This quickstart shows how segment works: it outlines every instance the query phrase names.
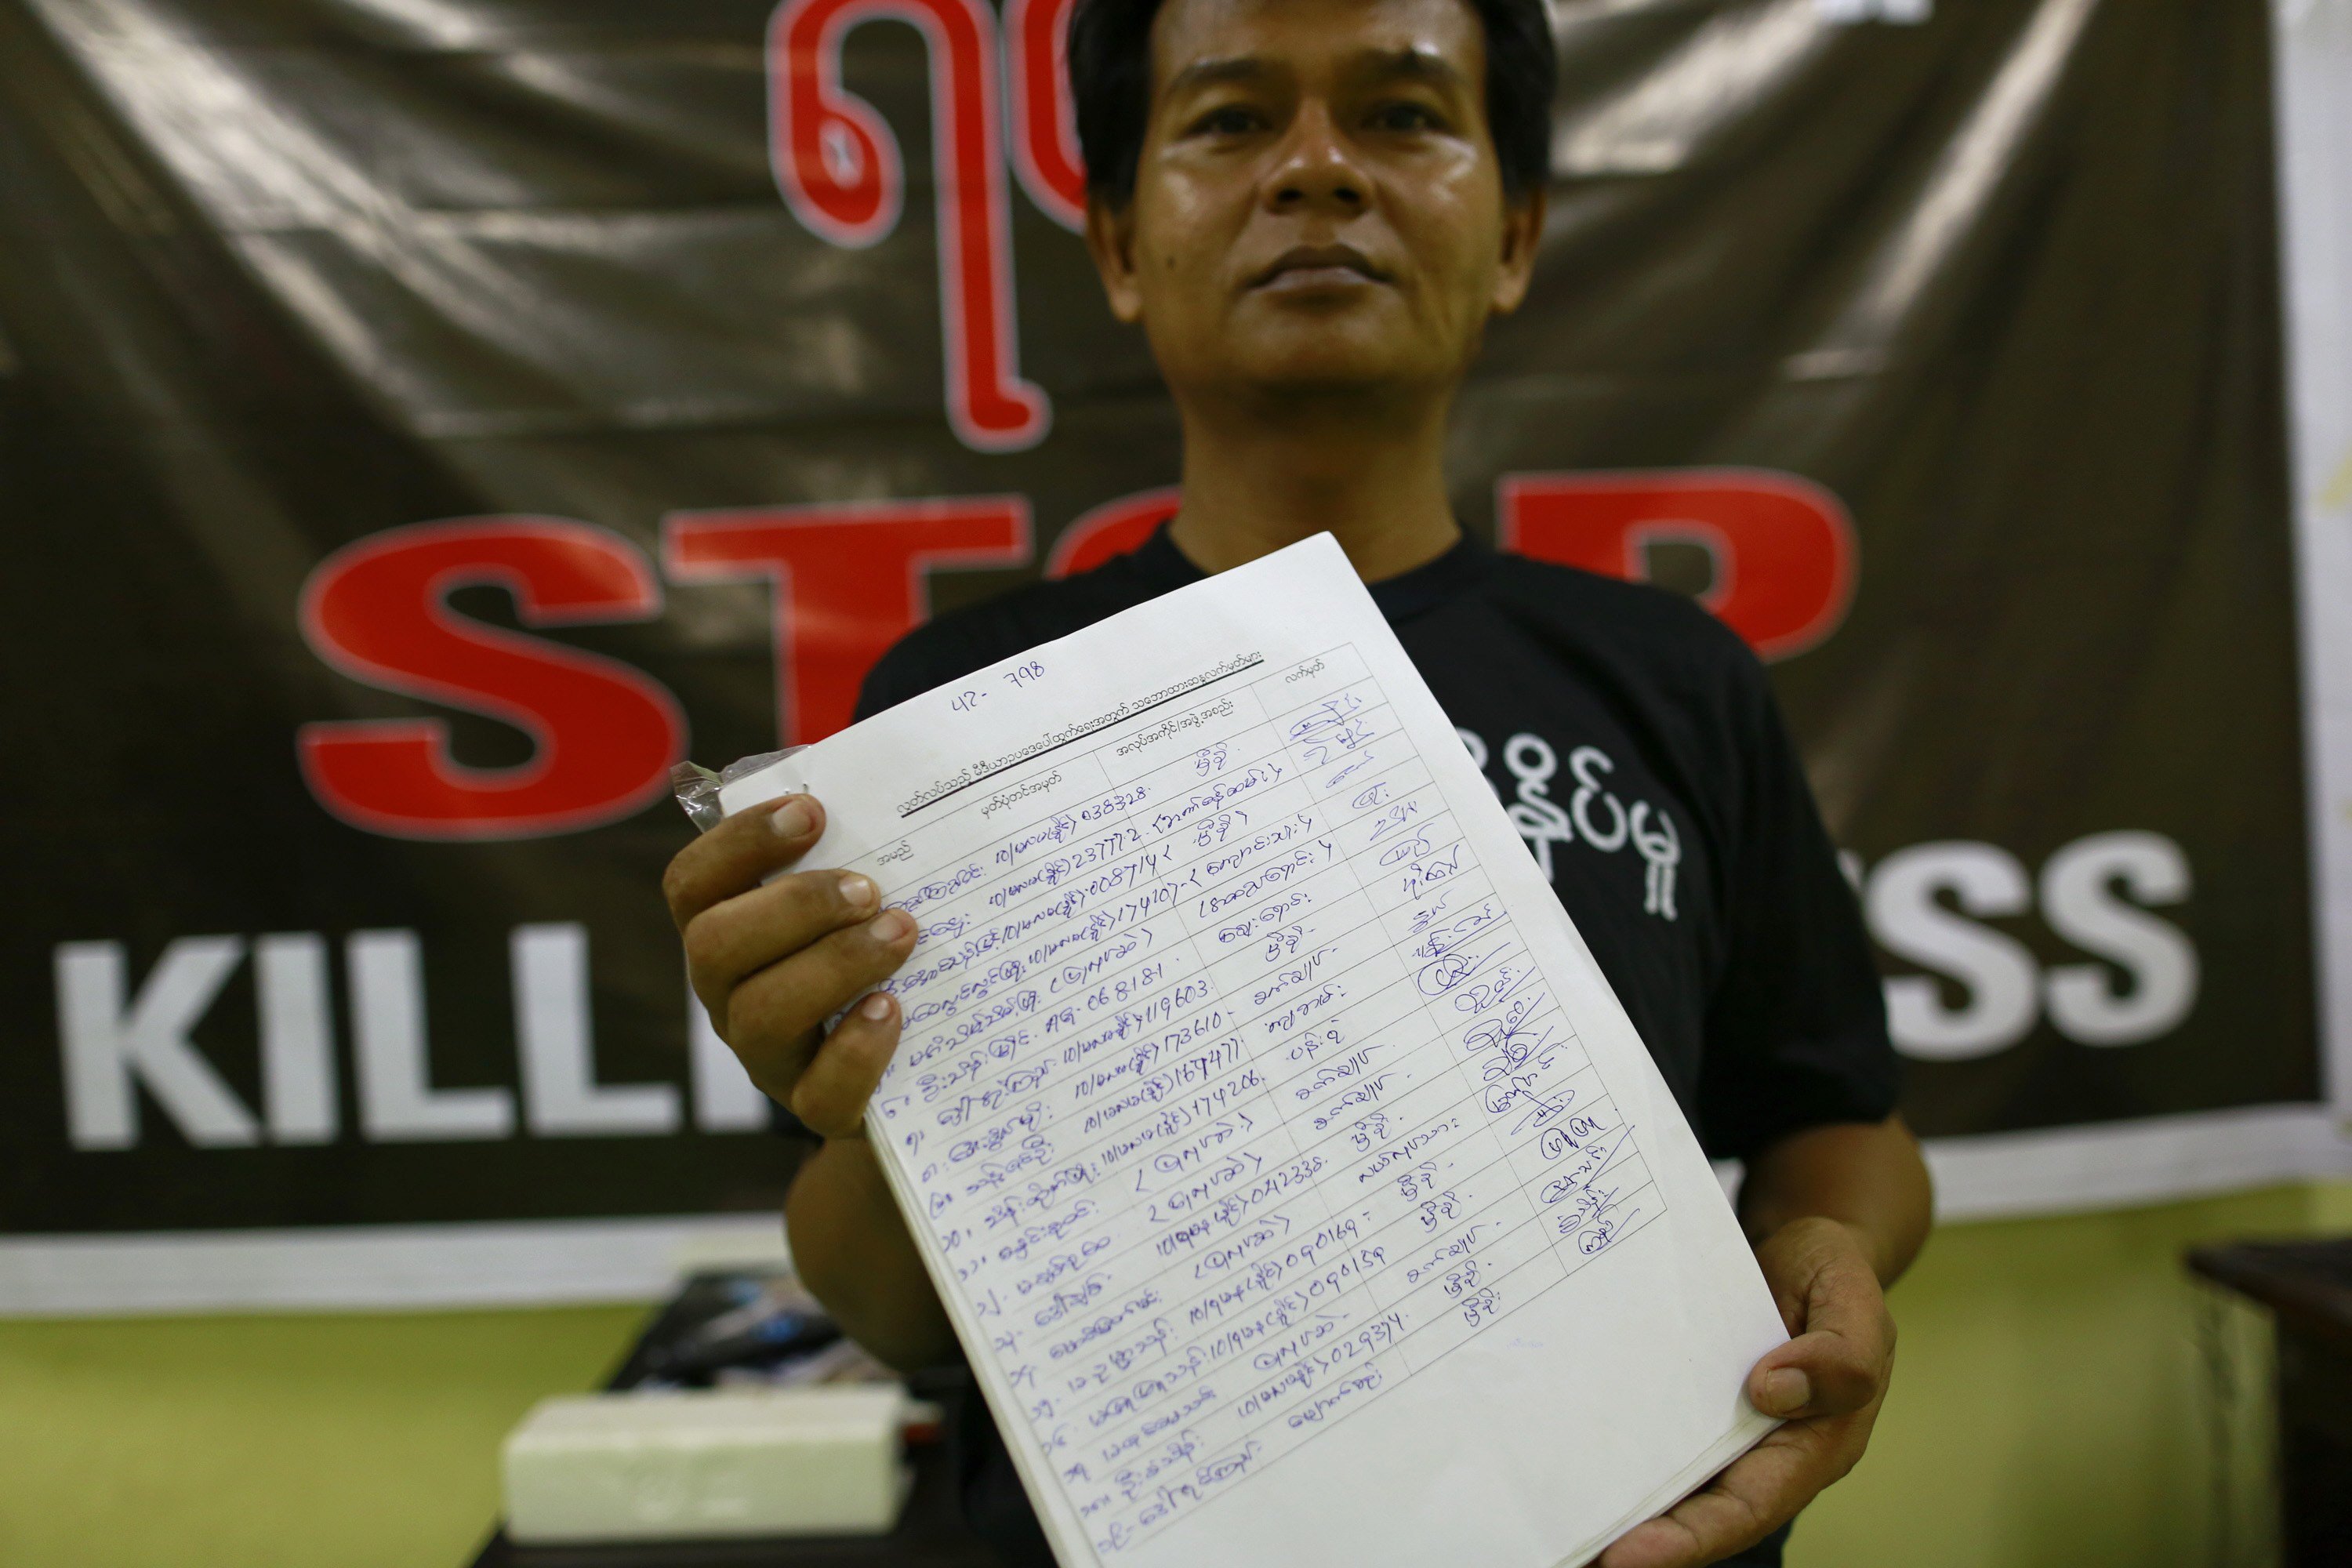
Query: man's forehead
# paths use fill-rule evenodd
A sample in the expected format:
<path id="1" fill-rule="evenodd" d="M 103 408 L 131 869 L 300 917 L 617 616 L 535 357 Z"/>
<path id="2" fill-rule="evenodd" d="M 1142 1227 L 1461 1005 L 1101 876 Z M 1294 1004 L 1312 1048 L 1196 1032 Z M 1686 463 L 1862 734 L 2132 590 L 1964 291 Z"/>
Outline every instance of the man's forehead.
<path id="1" fill-rule="evenodd" d="M 1483 55 L 1484 29 L 1468 0 L 1165 0 L 1155 19 L 1152 37 L 1155 81 L 1164 88 L 1180 75 L 1229 77 L 1298 64 L 1337 60 L 1402 75 L 1459 75 L 1475 79 Z"/>

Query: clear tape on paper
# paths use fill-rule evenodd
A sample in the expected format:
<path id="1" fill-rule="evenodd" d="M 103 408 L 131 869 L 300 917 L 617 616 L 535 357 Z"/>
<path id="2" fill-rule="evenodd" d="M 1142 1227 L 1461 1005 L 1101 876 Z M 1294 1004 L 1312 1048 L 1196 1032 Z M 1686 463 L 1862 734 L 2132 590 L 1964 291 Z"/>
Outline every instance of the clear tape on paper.
<path id="1" fill-rule="evenodd" d="M 680 761 L 673 766 L 670 775 L 674 796 L 698 830 L 707 832 L 725 818 L 719 794 L 726 786 L 809 748 L 796 745 L 739 758 L 716 772 L 690 761 Z"/>

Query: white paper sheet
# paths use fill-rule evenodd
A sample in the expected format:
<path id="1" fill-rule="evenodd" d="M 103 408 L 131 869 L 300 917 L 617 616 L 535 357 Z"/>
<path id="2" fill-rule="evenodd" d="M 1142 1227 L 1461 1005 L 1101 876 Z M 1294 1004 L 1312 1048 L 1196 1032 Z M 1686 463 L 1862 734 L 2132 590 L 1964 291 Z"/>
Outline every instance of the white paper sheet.
<path id="1" fill-rule="evenodd" d="M 1741 1397 L 1746 1371 L 1784 1331 L 1712 1171 L 1626 1016 L 1483 778 L 1335 542 L 1324 534 L 908 701 L 724 790 L 728 811 L 804 788 L 826 805 L 828 828 L 804 865 L 859 868 L 921 926 L 914 954 L 894 981 L 908 1026 L 867 1120 L 879 1156 L 1063 1564 L 1540 1567 L 1578 1563 L 1703 1480 L 1773 1426 Z"/>

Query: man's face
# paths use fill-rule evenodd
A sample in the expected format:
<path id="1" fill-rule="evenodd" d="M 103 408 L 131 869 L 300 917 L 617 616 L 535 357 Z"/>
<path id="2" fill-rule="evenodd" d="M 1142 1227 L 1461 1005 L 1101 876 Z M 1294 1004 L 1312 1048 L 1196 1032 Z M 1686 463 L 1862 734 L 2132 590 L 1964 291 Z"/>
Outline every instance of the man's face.
<path id="1" fill-rule="evenodd" d="M 1523 296 L 1540 217 L 1540 196 L 1507 207 L 1484 103 L 1485 30 L 1467 0 L 1166 0 L 1152 31 L 1153 94 L 1132 203 L 1124 213 L 1093 212 L 1088 234 L 1117 316 L 1143 323 L 1160 365 L 1181 401 L 1323 393 L 1423 395 L 1452 387 L 1468 364 L 1489 313 L 1513 309 Z"/>

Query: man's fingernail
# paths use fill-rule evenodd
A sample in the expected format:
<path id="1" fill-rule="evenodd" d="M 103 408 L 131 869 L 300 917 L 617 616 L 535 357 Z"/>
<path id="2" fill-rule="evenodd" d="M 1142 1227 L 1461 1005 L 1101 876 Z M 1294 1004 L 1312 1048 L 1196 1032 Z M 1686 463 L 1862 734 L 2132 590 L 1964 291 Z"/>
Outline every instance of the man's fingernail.
<path id="1" fill-rule="evenodd" d="M 860 874 L 847 873 L 840 878 L 838 886 L 841 897 L 852 910 L 860 910 L 871 906 L 876 900 L 877 896 L 876 885 L 871 879 Z"/>
<path id="2" fill-rule="evenodd" d="M 859 1007 L 860 1016 L 870 1021 L 879 1023 L 887 1019 L 893 1009 L 891 998 L 887 993 L 877 992 L 869 995 Z"/>
<path id="3" fill-rule="evenodd" d="M 903 912 L 894 910 L 886 911 L 868 924 L 866 930 L 877 941 L 887 944 L 899 941 L 911 930 L 912 922 Z"/>
<path id="4" fill-rule="evenodd" d="M 772 827 L 779 835 L 789 838 L 805 836 L 814 825 L 815 816 L 804 796 L 790 796 L 772 814 L 771 819 Z"/>
<path id="5" fill-rule="evenodd" d="M 1789 1415 L 1801 1409 L 1811 1401 L 1810 1381 L 1803 1372 L 1791 1368 L 1781 1368 L 1768 1373 L 1763 1380 L 1761 1407 L 1766 1414 Z"/>

